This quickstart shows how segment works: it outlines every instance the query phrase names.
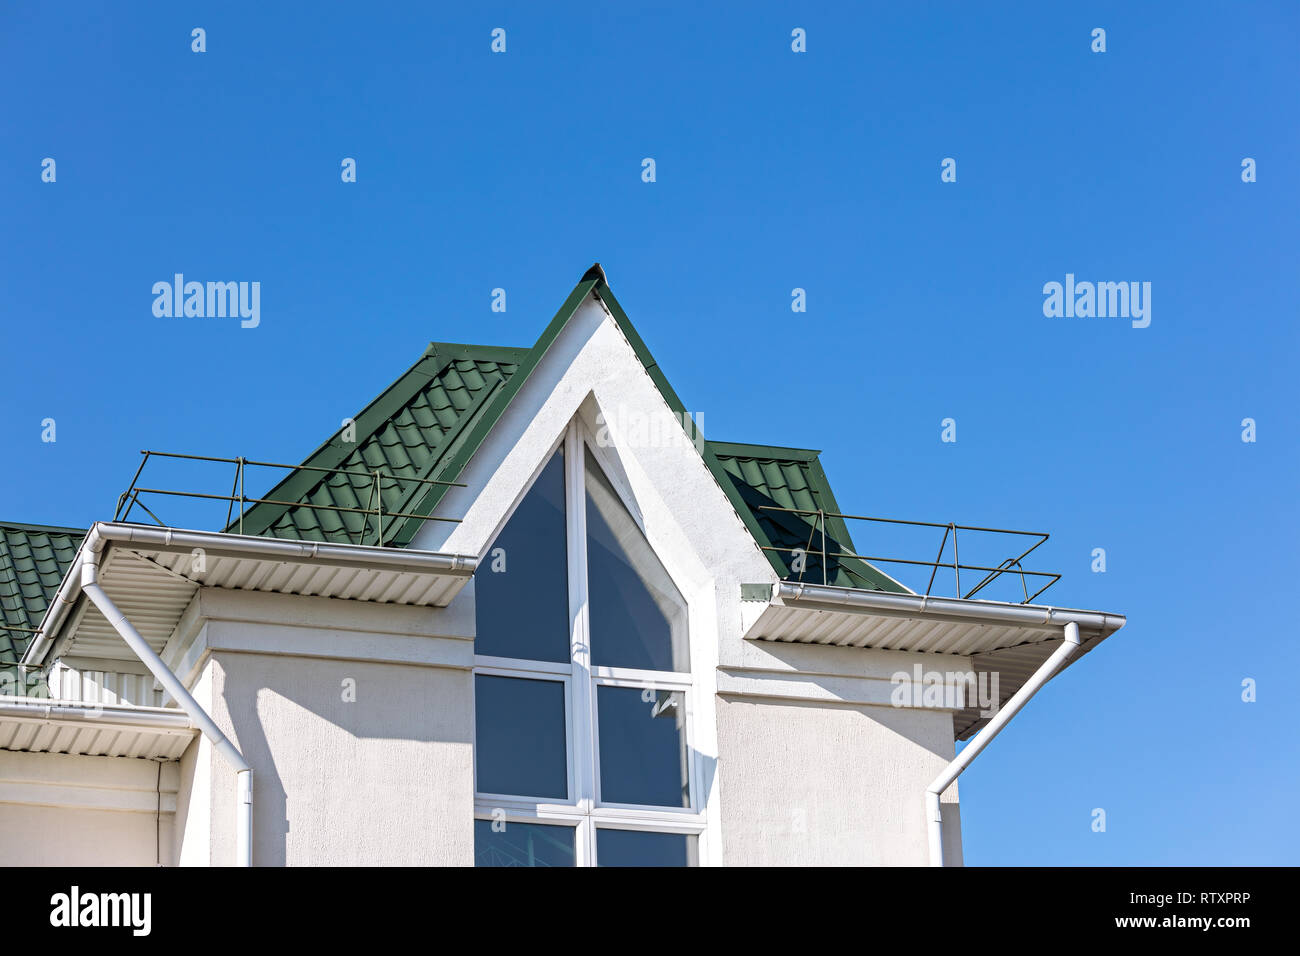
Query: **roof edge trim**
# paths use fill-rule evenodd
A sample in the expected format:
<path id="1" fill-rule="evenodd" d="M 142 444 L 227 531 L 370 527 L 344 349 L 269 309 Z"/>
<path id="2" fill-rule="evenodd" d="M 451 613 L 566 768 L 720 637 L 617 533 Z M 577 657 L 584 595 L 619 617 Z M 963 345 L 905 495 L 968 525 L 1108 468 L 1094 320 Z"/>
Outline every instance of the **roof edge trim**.
<path id="1" fill-rule="evenodd" d="M 779 606 L 867 614 L 880 613 L 898 616 L 1007 624 L 1053 631 L 1070 623 L 1105 637 L 1118 631 L 1127 621 L 1126 616 L 1114 613 L 1043 606 L 905 594 L 822 585 L 781 582 L 773 599 L 774 606 Z"/>

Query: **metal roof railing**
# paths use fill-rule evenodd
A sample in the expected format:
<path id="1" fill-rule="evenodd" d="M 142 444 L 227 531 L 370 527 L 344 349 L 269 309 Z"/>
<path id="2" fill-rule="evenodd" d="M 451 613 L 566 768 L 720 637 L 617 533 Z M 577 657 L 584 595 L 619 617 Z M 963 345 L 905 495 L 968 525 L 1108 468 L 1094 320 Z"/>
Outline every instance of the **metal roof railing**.
<path id="1" fill-rule="evenodd" d="M 816 509 L 799 509 L 760 505 L 760 509 L 815 517 L 805 547 L 764 546 L 765 551 L 801 553 L 806 557 L 819 554 L 821 561 L 822 585 L 828 584 L 828 559 L 854 559 L 877 564 L 898 564 L 933 568 L 924 595 L 930 597 L 939 568 L 953 569 L 956 597 L 969 600 L 1004 574 L 1018 575 L 1022 584 L 1023 604 L 1028 604 L 1061 579 L 1061 573 L 1025 570 L 1021 561 L 1049 539 L 1049 534 L 1009 529 L 851 515 Z M 826 521 L 828 517 L 833 519 L 866 521 L 892 525 L 945 529 L 935 561 L 924 561 L 827 549 Z M 1005 559 L 996 566 L 960 563 L 958 540 L 958 531 L 1024 536 L 1038 539 L 1022 552 Z M 962 570 L 986 573 L 975 585 L 963 595 L 960 574 Z M 1028 590 L 1026 576 L 1050 579 L 1031 595 Z M 952 540 L 952 561 L 943 561 L 950 535 Z M 806 559 L 798 569 L 798 580 L 802 582 L 806 566 Z M 813 543 L 820 530 L 820 548 L 813 549 Z"/>
<path id="2" fill-rule="evenodd" d="M 249 459 L 194 455 L 142 450 L 142 460 L 127 490 L 119 496 L 113 520 L 127 521 L 133 509 L 138 506 L 161 527 L 169 527 L 140 499 L 140 495 L 160 495 L 194 499 L 225 500 L 229 502 L 224 531 L 235 527 L 242 535 L 247 506 L 260 504 L 366 516 L 355 544 L 364 545 L 371 530 L 371 516 L 375 518 L 375 542 L 382 547 L 385 543 L 384 519 L 409 519 L 458 523 L 460 519 L 398 511 L 384 511 L 382 493 L 387 482 L 400 488 L 407 483 L 455 487 L 466 487 L 463 483 L 393 475 L 378 469 L 369 471 L 261 461 Z M 248 467 L 262 467 L 366 478 L 371 486 L 366 508 L 316 504 L 311 502 L 254 497 L 245 494 L 245 472 Z M 236 465 L 231 494 L 225 495 L 138 486 L 142 472 L 151 458 L 159 458 L 231 464 Z M 352 534 L 344 527 L 343 531 L 351 542 Z M 240 510 L 235 514 L 236 503 Z"/>

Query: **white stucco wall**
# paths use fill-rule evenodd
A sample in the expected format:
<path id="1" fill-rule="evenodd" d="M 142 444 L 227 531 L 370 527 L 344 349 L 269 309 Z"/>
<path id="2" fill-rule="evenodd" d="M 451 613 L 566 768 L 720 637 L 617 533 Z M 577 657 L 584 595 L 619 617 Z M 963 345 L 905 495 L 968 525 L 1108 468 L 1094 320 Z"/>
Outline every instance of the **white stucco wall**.
<path id="1" fill-rule="evenodd" d="M 858 648 L 746 640 L 730 649 L 728 662 L 719 669 L 719 739 L 725 865 L 927 865 L 928 849 L 923 793 L 955 753 L 951 710 L 894 706 L 894 675 L 920 664 L 923 670 L 968 670 L 969 659 Z M 962 863 L 957 785 L 943 795 L 946 855 L 950 866 Z"/>
<path id="2" fill-rule="evenodd" d="M 832 705 L 793 701 L 721 698 L 719 704 L 720 771 L 723 794 L 723 863 L 730 865 L 926 865 L 927 839 L 922 802 L 924 790 L 946 763 L 940 752 L 952 750 L 951 715 L 936 711 L 908 711 L 868 705 Z"/>
<path id="3" fill-rule="evenodd" d="M 211 852 L 213 772 L 230 774 L 223 761 L 214 758 L 213 744 L 200 733 L 191 743 L 178 762 L 178 792 L 174 826 L 172 864 L 184 866 L 209 866 L 212 862 Z M 197 700 L 211 700 L 211 669 L 205 669 L 200 680 L 190 690 Z M 219 767 L 214 768 L 214 763 L 221 763 Z"/>
<path id="4" fill-rule="evenodd" d="M 254 770 L 254 865 L 452 865 L 473 863 L 472 703 L 467 601 L 442 610 L 239 592 L 203 592 L 197 698 L 239 749 Z M 236 786 L 233 770 L 210 746 L 193 746 L 195 770 L 183 766 L 181 799 L 182 861 L 227 865 L 234 859 Z M 203 847 L 205 825 L 211 833 Z"/>
<path id="5" fill-rule="evenodd" d="M 159 763 L 141 758 L 90 756 L 0 751 L 0 866 L 151 866 L 171 859 L 173 819 L 178 781 L 176 762 L 167 762 Z"/>

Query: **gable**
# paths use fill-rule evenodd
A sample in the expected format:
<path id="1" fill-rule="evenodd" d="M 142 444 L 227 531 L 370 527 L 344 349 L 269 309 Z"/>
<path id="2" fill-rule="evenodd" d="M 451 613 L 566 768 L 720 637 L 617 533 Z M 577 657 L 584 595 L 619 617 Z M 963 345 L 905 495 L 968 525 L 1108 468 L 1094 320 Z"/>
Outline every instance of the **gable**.
<path id="1" fill-rule="evenodd" d="M 243 520 L 244 533 L 296 539 L 375 544 L 380 536 L 373 517 L 337 508 L 373 509 L 373 470 L 381 469 L 380 496 L 385 514 L 432 515 L 449 488 L 410 480 L 455 482 L 585 299 L 593 295 L 609 312 L 670 409 L 684 422 L 690 419 L 685 407 L 610 290 L 603 272 L 597 264 L 584 275 L 531 349 L 432 343 L 418 361 L 355 417 L 355 442 L 341 430 L 304 461 L 301 467 L 261 497 L 300 504 L 258 504 L 249 509 Z M 707 441 L 699 449 L 707 467 L 777 575 L 798 578 L 791 570 L 791 549 L 821 550 L 820 521 L 814 516 L 775 511 L 771 507 L 839 511 L 816 451 Z M 832 556 L 855 549 L 843 519 L 826 518 L 827 582 L 843 586 L 903 592 L 905 588 L 862 560 Z M 383 543 L 408 547 L 423 522 L 414 518 L 386 521 Z M 821 553 L 809 558 L 804 578 L 822 583 Z M 336 475 L 312 470 L 321 468 L 342 469 L 355 473 Z"/>

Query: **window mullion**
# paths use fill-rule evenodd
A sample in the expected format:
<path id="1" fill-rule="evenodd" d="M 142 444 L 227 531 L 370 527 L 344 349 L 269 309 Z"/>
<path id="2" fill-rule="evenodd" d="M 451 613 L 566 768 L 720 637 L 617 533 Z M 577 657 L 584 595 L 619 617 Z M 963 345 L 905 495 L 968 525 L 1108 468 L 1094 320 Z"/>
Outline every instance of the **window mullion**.
<path id="1" fill-rule="evenodd" d="M 585 500 L 582 439 L 576 425 L 571 424 L 565 436 L 566 488 L 566 518 L 568 545 L 568 570 L 571 629 L 572 688 L 573 710 L 571 749 L 578 806 L 581 811 L 589 813 L 594 804 L 595 784 L 593 710 L 587 580 Z"/>

